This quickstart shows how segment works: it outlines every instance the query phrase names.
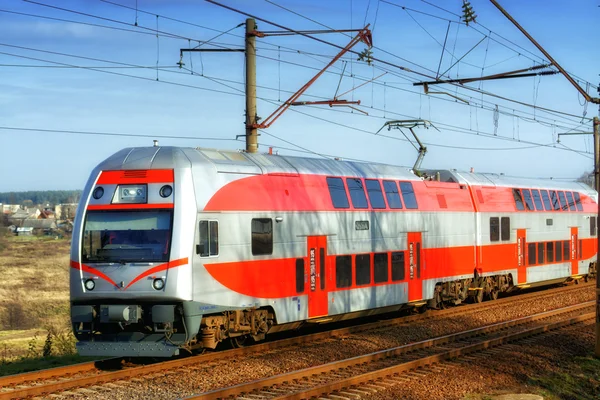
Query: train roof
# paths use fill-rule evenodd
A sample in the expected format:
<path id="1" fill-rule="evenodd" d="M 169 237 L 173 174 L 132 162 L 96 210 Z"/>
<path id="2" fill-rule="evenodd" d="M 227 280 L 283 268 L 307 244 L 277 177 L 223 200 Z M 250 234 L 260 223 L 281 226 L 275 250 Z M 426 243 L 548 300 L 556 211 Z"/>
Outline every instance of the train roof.
<path id="1" fill-rule="evenodd" d="M 306 174 L 367 177 L 382 179 L 417 180 L 425 179 L 461 183 L 470 185 L 495 187 L 546 188 L 568 190 L 575 190 L 595 196 L 596 192 L 584 183 L 578 182 L 533 178 L 510 177 L 501 174 L 466 172 L 443 169 L 423 169 L 420 176 L 416 175 L 410 167 L 396 166 L 387 164 L 288 156 L 209 149 L 162 146 L 156 147 L 139 147 L 123 149 L 103 161 L 97 168 L 103 170 L 189 168 L 199 164 L 203 165 L 212 164 L 218 172 L 256 175 L 265 174 L 287 174 L 291 175 Z"/>

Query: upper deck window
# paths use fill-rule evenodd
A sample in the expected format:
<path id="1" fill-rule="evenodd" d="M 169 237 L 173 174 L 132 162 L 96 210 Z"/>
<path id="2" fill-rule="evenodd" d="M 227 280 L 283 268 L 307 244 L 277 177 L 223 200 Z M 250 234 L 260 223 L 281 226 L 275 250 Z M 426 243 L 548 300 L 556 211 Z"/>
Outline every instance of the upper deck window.
<path id="1" fill-rule="evenodd" d="M 531 193 L 529 189 L 522 189 L 523 196 L 525 201 L 526 209 L 529 210 L 533 210 L 535 209 L 531 195 Z"/>
<path id="2" fill-rule="evenodd" d="M 155 211 L 88 211 L 84 225 L 82 247 L 82 262 L 108 263 L 143 262 L 165 262 L 169 260 L 169 252 L 172 224 L 172 210 L 157 210 Z"/>
<path id="3" fill-rule="evenodd" d="M 550 191 L 550 195 L 552 203 L 553 209 L 553 210 L 558 211 L 562 210 L 561 209 L 561 208 L 557 192 L 555 191 Z"/>
<path id="4" fill-rule="evenodd" d="M 571 211 L 576 211 L 575 200 L 574 200 L 572 192 L 568 191 L 567 190 L 566 195 L 567 199 L 570 212 Z"/>
<path id="5" fill-rule="evenodd" d="M 577 210 L 579 211 L 583 211 L 583 207 L 581 203 L 581 201 L 580 194 L 577 192 L 573 192 L 574 196 Z"/>
<path id="6" fill-rule="evenodd" d="M 377 180 L 366 179 L 365 182 L 370 203 L 372 208 L 377 209 L 385 209 L 386 207 L 381 188 L 380 182 Z"/>
<path id="7" fill-rule="evenodd" d="M 514 197 L 517 210 L 521 211 L 525 209 L 525 208 L 521 192 L 519 189 L 515 188 L 513 188 L 513 197 Z"/>
<path id="8" fill-rule="evenodd" d="M 545 210 L 548 211 L 552 211 L 552 205 L 550 201 L 549 195 L 547 190 L 541 190 L 541 194 Z"/>
<path id="9" fill-rule="evenodd" d="M 347 178 L 346 181 L 349 190 L 352 203 L 354 208 L 359 209 L 364 209 L 368 208 L 368 205 L 364 189 L 362 180 L 358 178 Z"/>
<path id="10" fill-rule="evenodd" d="M 384 179 L 383 183 L 386 196 L 388 204 L 391 209 L 402 209 L 402 203 L 398 189 L 398 187 L 395 181 L 385 181 Z"/>
<path id="11" fill-rule="evenodd" d="M 539 190 L 535 189 L 532 189 L 531 191 L 535 206 L 536 210 L 541 211 L 545 210 L 544 209 L 541 198 Z"/>
<path id="12" fill-rule="evenodd" d="M 417 209 L 418 207 L 417 201 L 413 187 L 412 182 L 400 182 L 400 187 L 404 201 L 404 203 L 407 209 Z"/>
<path id="13" fill-rule="evenodd" d="M 560 203 L 562 210 L 568 211 L 569 210 L 569 206 L 566 199 L 565 194 L 563 191 L 558 191 L 558 195 L 560 200 Z"/>
<path id="14" fill-rule="evenodd" d="M 334 208 L 340 208 L 345 209 L 349 208 L 349 204 L 346 192 L 342 178 L 332 177 L 327 177 L 327 183 L 332 202 Z"/>

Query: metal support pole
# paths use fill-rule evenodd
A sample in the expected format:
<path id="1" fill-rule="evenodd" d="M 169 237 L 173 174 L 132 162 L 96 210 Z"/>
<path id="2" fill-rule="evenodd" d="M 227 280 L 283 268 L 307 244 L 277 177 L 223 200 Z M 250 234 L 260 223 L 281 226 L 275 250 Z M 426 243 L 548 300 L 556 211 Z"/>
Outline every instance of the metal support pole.
<path id="1" fill-rule="evenodd" d="M 258 129 L 254 127 L 257 123 L 256 87 L 256 24 L 255 19 L 249 18 L 246 21 L 245 54 L 246 54 L 246 116 L 246 151 L 249 153 L 256 153 L 258 150 Z"/>
<path id="2" fill-rule="evenodd" d="M 600 120 L 598 117 L 594 117 L 593 121 L 594 143 L 594 158 L 595 188 L 597 192 L 600 191 Z M 598 257 L 600 254 L 600 236 L 597 232 L 597 250 L 596 273 L 596 340 L 595 353 L 596 357 L 600 357 L 600 277 L 598 274 Z M 598 215 L 596 221 L 600 221 L 600 197 L 597 201 L 598 205 Z"/>

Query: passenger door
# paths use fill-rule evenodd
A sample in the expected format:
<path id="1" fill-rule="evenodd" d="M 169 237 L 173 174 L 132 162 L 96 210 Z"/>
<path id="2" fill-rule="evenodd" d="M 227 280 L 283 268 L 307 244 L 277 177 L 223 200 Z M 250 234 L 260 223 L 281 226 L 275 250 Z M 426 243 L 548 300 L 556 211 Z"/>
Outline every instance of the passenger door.
<path id="1" fill-rule="evenodd" d="M 578 227 L 571 227 L 571 241 L 570 246 L 571 246 L 570 250 L 571 258 L 570 256 L 571 262 L 571 275 L 575 275 L 578 274 L 578 262 L 580 255 L 578 251 L 579 247 L 578 234 Z"/>
<path id="2" fill-rule="evenodd" d="M 409 232 L 407 236 L 408 246 L 408 298 L 409 302 L 421 300 L 423 298 L 422 283 L 422 241 L 421 232 Z"/>
<path id="3" fill-rule="evenodd" d="M 308 236 L 307 241 L 308 269 L 307 274 L 309 278 L 308 305 L 308 317 L 311 318 L 319 317 L 328 315 L 328 298 L 326 282 L 326 260 L 327 236 Z"/>
<path id="4" fill-rule="evenodd" d="M 526 242 L 526 229 L 517 229 L 517 273 L 518 275 L 517 280 L 517 284 L 522 284 L 526 283 L 527 279 L 527 259 L 525 255 L 525 250 L 527 249 Z"/>

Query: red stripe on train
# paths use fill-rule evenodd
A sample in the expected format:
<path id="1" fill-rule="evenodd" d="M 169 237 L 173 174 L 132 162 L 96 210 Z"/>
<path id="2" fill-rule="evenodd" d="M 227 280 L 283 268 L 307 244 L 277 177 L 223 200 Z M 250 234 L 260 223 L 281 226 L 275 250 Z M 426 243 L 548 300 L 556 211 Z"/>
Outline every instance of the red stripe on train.
<path id="1" fill-rule="evenodd" d="M 94 205 L 88 205 L 87 210 L 116 210 L 127 209 L 131 210 L 140 209 L 174 209 L 174 203 L 165 203 L 163 204 L 116 204 Z"/>
<path id="2" fill-rule="evenodd" d="M 212 277 L 228 289 L 244 295 L 259 298 L 284 298 L 306 294 L 310 289 L 307 281 L 306 268 L 309 264 L 308 256 L 304 256 L 305 272 L 305 289 L 302 293 L 296 291 L 296 258 L 276 259 L 204 264 L 207 271 Z M 421 280 L 434 279 L 464 275 L 473 275 L 475 268 L 486 274 L 502 271 L 518 269 L 517 248 L 515 242 L 482 246 L 466 246 L 446 248 L 423 248 Z M 391 282 L 391 257 L 388 256 L 388 282 L 356 286 L 355 257 L 352 257 L 352 286 L 342 289 L 336 287 L 335 271 L 336 255 L 327 255 L 326 260 L 326 289 L 331 292 L 373 286 L 377 286 L 400 283 L 409 283 L 409 256 L 405 255 L 405 280 Z M 592 258 L 596 253 L 595 247 L 596 238 L 582 239 L 582 253 L 578 260 Z M 371 282 L 374 282 L 373 253 L 371 253 Z M 525 256 L 526 267 L 536 267 L 554 264 L 552 263 L 529 265 Z M 476 262 L 476 249 L 480 251 L 481 263 Z M 572 260 L 563 260 L 555 263 L 566 263 Z M 522 282 L 515 276 L 515 282 Z"/>
<path id="3" fill-rule="evenodd" d="M 126 287 L 121 290 L 125 290 L 140 280 L 155 273 L 167 270 L 173 268 L 188 264 L 188 258 L 184 258 L 176 260 L 170 261 L 149 269 L 145 271 L 132 280 Z M 70 261 L 71 268 L 80 269 L 85 272 L 95 275 L 103 279 L 117 288 L 121 289 L 111 278 L 97 269 L 91 267 L 85 264 L 79 263 L 75 261 Z"/>
<path id="4" fill-rule="evenodd" d="M 174 171 L 171 169 L 166 170 L 160 169 L 150 169 L 146 170 L 129 170 L 107 171 L 102 171 L 97 183 L 98 184 L 117 184 L 140 183 L 172 183 L 174 180 Z"/>

